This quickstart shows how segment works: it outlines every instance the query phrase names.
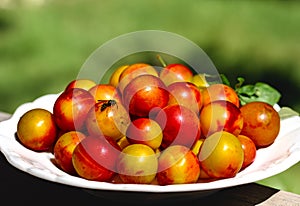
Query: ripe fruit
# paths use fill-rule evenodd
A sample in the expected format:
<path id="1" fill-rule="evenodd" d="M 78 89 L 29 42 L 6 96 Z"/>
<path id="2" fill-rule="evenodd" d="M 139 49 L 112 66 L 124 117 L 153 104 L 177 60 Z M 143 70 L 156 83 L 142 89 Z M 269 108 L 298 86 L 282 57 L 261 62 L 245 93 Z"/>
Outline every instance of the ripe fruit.
<path id="1" fill-rule="evenodd" d="M 240 106 L 240 101 L 238 96 L 234 89 L 231 87 L 221 83 L 219 84 L 212 84 L 202 90 L 203 104 L 204 105 L 206 105 L 214 101 L 219 100 L 225 100 L 230 102 L 234 104 L 238 107 Z"/>
<path id="2" fill-rule="evenodd" d="M 121 102 L 121 98 L 117 89 L 113 86 L 109 84 L 98 84 L 87 90 L 91 93 L 95 100 L 95 102 L 97 102 L 101 100 L 114 100 L 118 102 Z"/>
<path id="3" fill-rule="evenodd" d="M 81 88 L 88 91 L 91 88 L 97 84 L 92 80 L 90 79 L 74 79 L 76 80 L 72 80 L 66 87 L 65 90 L 67 90 L 73 88 Z"/>
<path id="4" fill-rule="evenodd" d="M 219 131 L 221 132 L 216 132 L 211 135 L 205 139 L 201 147 L 200 153 L 199 153 L 198 157 L 200 161 L 201 167 L 210 177 L 219 178 L 226 178 L 233 177 L 241 170 L 244 159 L 244 152 L 241 144 L 237 137 L 230 133 L 225 131 Z"/>
<path id="5" fill-rule="evenodd" d="M 201 146 L 204 140 L 204 138 L 201 138 L 199 139 L 195 142 L 191 148 L 192 152 L 196 155 L 198 155 L 200 151 Z"/>
<path id="6" fill-rule="evenodd" d="M 179 104 L 187 107 L 194 111 L 197 115 L 199 112 L 202 106 L 202 98 L 201 93 L 197 86 L 192 83 L 188 82 L 174 82 L 168 86 L 168 90 L 170 93 L 169 100 L 168 104 Z"/>
<path id="7" fill-rule="evenodd" d="M 117 141 L 118 146 L 119 145 L 121 149 L 123 149 L 127 146 L 131 144 L 130 143 L 125 135 L 123 137 L 118 140 Z"/>
<path id="8" fill-rule="evenodd" d="M 128 84 L 129 83 L 135 78 L 138 76 L 148 74 L 148 75 L 152 75 L 158 77 L 158 73 L 154 67 L 148 64 L 144 63 L 136 63 L 131 65 L 130 65 L 120 74 L 119 81 L 117 88 L 118 88 L 121 94 L 123 94 L 123 91 Z"/>
<path id="9" fill-rule="evenodd" d="M 56 100 L 54 104 L 53 111 L 54 119 L 59 128 L 65 132 L 67 131 L 71 131 L 75 130 L 79 131 L 83 131 L 84 122 L 86 118 L 87 114 L 90 109 L 95 103 L 93 96 L 86 90 L 79 88 L 71 88 L 61 93 Z"/>
<path id="10" fill-rule="evenodd" d="M 169 93 L 166 88 L 163 82 L 157 77 L 152 75 L 146 74 L 148 75 L 141 75 L 132 80 L 126 87 L 123 92 L 123 103 L 125 107 L 129 112 L 132 115 L 140 117 L 148 117 L 149 113 L 154 111 L 153 109 L 157 110 L 158 108 L 162 108 L 166 106 L 168 102 L 169 98 Z"/>
<path id="11" fill-rule="evenodd" d="M 241 112 L 238 107 L 232 103 L 228 101 L 222 100 L 217 100 L 215 101 L 210 103 L 204 106 L 203 107 L 200 113 L 200 121 L 201 125 L 202 133 L 206 137 L 218 131 L 222 131 L 223 130 L 231 133 L 237 136 L 241 132 L 243 125 L 243 118 Z"/>
<path id="12" fill-rule="evenodd" d="M 123 66 L 119 66 L 111 75 L 109 80 L 109 84 L 115 87 L 117 87 L 119 83 L 119 78 L 121 74 L 129 65 L 121 65 Z"/>
<path id="13" fill-rule="evenodd" d="M 198 180 L 200 173 L 200 164 L 198 159 L 196 155 L 188 148 L 184 146 L 180 145 L 173 145 L 163 150 L 158 159 L 158 166 L 157 181 L 159 185 L 179 184 L 194 183 Z"/>
<path id="14" fill-rule="evenodd" d="M 49 151 L 53 146 L 57 138 L 58 129 L 54 120 L 53 114 L 49 111 L 41 108 L 35 108 L 28 111 L 21 116 L 17 124 L 17 137 L 20 142 L 26 147 L 35 151 Z"/>
<path id="15" fill-rule="evenodd" d="M 159 76 L 161 79 L 167 86 L 175 82 L 191 82 L 191 81 L 193 77 L 193 73 L 190 68 L 182 64 L 176 63 L 172 64 L 169 64 L 167 65 L 160 71 Z"/>
<path id="16" fill-rule="evenodd" d="M 149 146 L 154 150 L 159 148 L 161 144 L 163 136 L 162 134 L 162 130 L 157 122 L 151 119 L 147 118 L 139 118 L 134 120 L 133 120 L 128 127 L 126 133 L 127 140 L 132 144 L 144 144 Z"/>
<path id="17" fill-rule="evenodd" d="M 130 117 L 128 113 L 120 102 L 116 102 L 115 100 L 102 100 L 97 103 L 89 110 L 85 120 L 85 125 L 89 135 L 94 136 L 104 135 L 109 137 L 116 141 L 123 137 L 126 133 L 127 128 L 130 123 Z"/>
<path id="18" fill-rule="evenodd" d="M 73 152 L 78 143 L 86 137 L 83 133 L 76 131 L 71 131 L 63 134 L 59 137 L 54 146 L 54 150 L 53 151 L 55 159 L 56 164 L 63 170 L 69 174 L 73 174 L 72 175 L 76 174 L 76 172 L 73 166 L 72 162 L 72 158 Z"/>
<path id="19" fill-rule="evenodd" d="M 256 146 L 252 140 L 248 137 L 244 135 L 238 135 L 237 137 L 239 140 L 241 142 L 244 153 L 244 159 L 242 167 L 242 169 L 247 167 L 248 166 L 255 160 L 256 154 Z"/>
<path id="20" fill-rule="evenodd" d="M 151 147 L 143 144 L 131 144 L 123 149 L 118 158 L 117 163 L 117 171 L 119 176 L 123 183 L 147 184 L 152 182 L 155 177 L 157 172 L 158 164 L 157 156 Z"/>
<path id="21" fill-rule="evenodd" d="M 241 134 L 247 136 L 253 140 L 255 144 L 258 148 L 268 146 L 274 142 L 280 130 L 280 117 L 278 113 L 270 104 L 263 102 L 251 102 L 244 105 L 240 108 L 244 121 L 243 128 Z"/>
<path id="22" fill-rule="evenodd" d="M 205 74 L 195 74 L 194 76 L 193 74 L 192 80 L 191 82 L 196 85 L 199 89 L 202 89 L 209 86 L 209 85 L 205 77 Z"/>
<path id="23" fill-rule="evenodd" d="M 91 180 L 102 181 L 110 181 L 115 174 L 116 169 L 115 166 L 118 156 L 121 150 L 119 146 L 116 142 L 110 139 L 103 136 L 99 136 L 95 137 L 88 137 L 82 140 L 75 148 L 73 152 L 72 159 L 72 163 L 74 167 L 76 172 L 80 177 Z"/>
<path id="24" fill-rule="evenodd" d="M 158 122 L 163 131 L 163 138 L 161 146 L 163 149 L 171 145 L 171 144 L 175 145 L 182 145 L 186 146 L 190 148 L 200 137 L 201 133 L 200 126 L 200 122 L 198 117 L 195 112 L 184 106 L 176 104 L 172 104 L 174 105 L 169 105 L 160 110 L 154 120 Z"/>
<path id="25" fill-rule="evenodd" d="M 91 79 L 76 79 L 69 83 L 64 90 L 57 98 L 53 106 L 53 114 L 47 111 L 39 112 L 30 116 L 26 114 L 19 120 L 17 128 L 17 138 L 23 145 L 33 150 L 53 153 L 54 157 L 51 161 L 55 166 L 69 174 L 89 180 L 102 181 L 116 184 L 120 183 L 162 185 L 198 183 L 214 181 L 219 178 L 228 178 L 233 177 L 240 171 L 253 163 L 256 157 L 257 148 L 266 147 L 273 143 L 279 132 L 280 124 L 279 116 L 272 106 L 262 102 L 254 102 L 244 105 L 247 100 L 266 97 L 270 97 L 275 94 L 279 97 L 277 91 L 263 84 L 241 86 L 245 79 L 239 77 L 234 89 L 222 83 L 213 83 L 219 75 L 201 74 L 195 74 L 189 67 L 179 63 L 166 65 L 158 55 L 163 66 L 159 71 L 157 67 L 142 62 L 129 65 L 122 65 L 112 72 L 108 83 L 97 84 Z M 267 100 L 277 103 L 276 98 Z M 222 79 L 226 83 L 225 75 Z"/>

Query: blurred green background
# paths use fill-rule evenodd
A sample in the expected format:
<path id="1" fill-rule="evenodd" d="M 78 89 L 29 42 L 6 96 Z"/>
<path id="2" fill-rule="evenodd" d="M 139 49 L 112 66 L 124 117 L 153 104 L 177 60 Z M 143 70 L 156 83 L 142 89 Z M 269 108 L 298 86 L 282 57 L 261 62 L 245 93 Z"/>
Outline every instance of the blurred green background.
<path id="1" fill-rule="evenodd" d="M 67 83 L 76 78 L 81 67 L 89 55 L 105 42 L 126 33 L 142 30 L 161 30 L 176 33 L 198 44 L 208 55 L 214 63 L 219 72 L 225 74 L 233 84 L 240 75 L 245 78 L 247 83 L 254 83 L 258 81 L 266 82 L 280 91 L 282 95 L 279 104 L 283 106 L 288 106 L 299 112 L 300 108 L 300 44 L 300 2 L 296 1 L 273 0 L 259 1 L 204 1 L 156 0 L 148 1 L 130 0 L 126 1 L 116 0 L 107 1 L 95 0 L 74 0 L 70 1 L 48 0 L 0 0 L 0 111 L 11 113 L 20 105 L 48 93 L 58 93 L 65 87 Z M 259 183 L 300 194 L 300 163 L 286 171 L 273 177 L 258 182 Z"/>

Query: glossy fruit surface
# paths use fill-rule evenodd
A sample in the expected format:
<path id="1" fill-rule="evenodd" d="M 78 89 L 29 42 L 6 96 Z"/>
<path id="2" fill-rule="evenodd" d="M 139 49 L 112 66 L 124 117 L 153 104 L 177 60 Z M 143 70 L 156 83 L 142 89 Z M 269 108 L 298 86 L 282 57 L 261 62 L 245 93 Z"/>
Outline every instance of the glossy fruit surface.
<path id="1" fill-rule="evenodd" d="M 86 137 L 83 133 L 76 131 L 70 131 L 61 135 L 55 143 L 53 151 L 56 164 L 63 170 L 68 173 L 73 175 L 77 173 L 76 172 L 73 166 L 72 162 L 72 158 L 73 152 L 76 146 Z"/>
<path id="2" fill-rule="evenodd" d="M 66 87 L 65 90 L 67 90 L 73 88 L 80 88 L 88 91 L 91 87 L 95 86 L 96 84 L 93 80 L 89 79 L 76 79 L 72 80 Z"/>
<path id="3" fill-rule="evenodd" d="M 167 86 L 175 82 L 191 82 L 191 81 L 193 77 L 193 73 L 191 69 L 183 64 L 175 63 L 173 64 L 169 64 L 160 71 L 159 76 L 162 80 Z"/>
<path id="4" fill-rule="evenodd" d="M 53 113 L 55 121 L 59 128 L 64 131 L 71 131 L 75 130 L 82 131 L 87 114 L 90 109 L 95 103 L 93 96 L 86 90 L 79 88 L 71 88 L 61 93 L 56 100 L 53 107 Z"/>
<path id="5" fill-rule="evenodd" d="M 152 148 L 146 145 L 142 144 L 131 144 L 123 149 L 121 154 L 120 154 L 116 164 L 118 174 L 123 183 L 147 184 L 151 183 L 154 179 L 156 175 L 158 167 L 158 163 L 157 156 Z"/>
<path id="6" fill-rule="evenodd" d="M 116 69 L 114 71 L 111 75 L 109 80 L 109 84 L 115 87 L 117 87 L 119 83 L 119 79 L 121 74 L 129 65 L 122 65 L 120 66 Z"/>
<path id="7" fill-rule="evenodd" d="M 233 104 L 233 103 L 223 100 L 217 100 L 215 101 L 210 103 L 204 106 L 203 107 L 200 114 L 200 121 L 201 125 L 202 133 L 204 136 L 208 136 L 218 131 L 226 131 L 231 133 L 237 136 L 241 132 L 243 125 L 243 118 L 240 109 Z"/>
<path id="8" fill-rule="evenodd" d="M 17 137 L 20 142 L 26 147 L 33 150 L 38 151 L 47 151 L 52 148 L 57 138 L 58 129 L 54 120 L 53 114 L 49 111 L 41 108 L 35 108 L 28 111 L 22 115 L 18 121 L 17 126 Z"/>
<path id="9" fill-rule="evenodd" d="M 222 131 L 220 132 L 216 132 L 210 136 L 205 139 L 201 147 L 200 153 L 199 153 L 198 157 L 200 161 L 201 166 L 210 177 L 219 178 L 226 178 L 233 177 L 241 170 L 244 159 L 244 152 L 241 144 L 237 137 L 228 132 Z"/>
<path id="10" fill-rule="evenodd" d="M 140 118 L 133 120 L 129 125 L 126 132 L 126 136 L 128 140 L 131 144 L 144 144 L 149 146 L 154 150 L 159 148 L 161 144 L 163 136 L 161 127 L 160 127 L 158 123 L 152 119 L 146 118 Z"/>
<path id="11" fill-rule="evenodd" d="M 88 90 L 92 95 L 94 97 L 96 104 L 98 101 L 105 100 L 114 100 L 118 102 L 121 102 L 121 98 L 117 89 L 113 86 L 109 84 L 97 84 Z"/>
<path id="12" fill-rule="evenodd" d="M 203 101 L 203 105 L 206 105 L 214 101 L 219 100 L 225 100 L 230 102 L 234 104 L 238 107 L 240 106 L 240 102 L 239 98 L 237 94 L 233 88 L 224 84 L 222 84 L 218 83 L 220 84 L 212 84 L 202 90 Z"/>
<path id="13" fill-rule="evenodd" d="M 190 82 L 174 82 L 168 86 L 168 90 L 170 93 L 169 100 L 168 104 L 179 104 L 187 107 L 194 111 L 197 114 L 199 114 L 200 110 L 202 107 L 202 96 L 200 91 L 195 84 L 194 84 Z"/>
<path id="14" fill-rule="evenodd" d="M 117 141 L 118 146 L 119 145 L 121 149 L 123 149 L 129 145 L 132 144 L 128 141 L 128 137 L 127 139 L 126 135 L 125 135 L 118 140 Z"/>
<path id="15" fill-rule="evenodd" d="M 127 128 L 130 123 L 130 117 L 128 113 L 120 102 L 117 102 L 113 100 L 101 100 L 92 107 L 87 114 L 85 121 L 85 126 L 90 136 L 95 136 L 102 135 L 110 137 L 116 141 L 123 137 L 126 133 Z"/>
<path id="16" fill-rule="evenodd" d="M 204 138 L 201 138 L 199 139 L 195 142 L 191 148 L 192 152 L 196 155 L 198 155 L 200 151 L 201 146 L 204 140 Z"/>
<path id="17" fill-rule="evenodd" d="M 202 90 L 204 88 L 208 87 L 209 85 L 209 84 L 206 79 L 204 74 L 194 74 L 192 78 L 192 81 L 190 81 L 198 87 L 198 88 Z"/>
<path id="18" fill-rule="evenodd" d="M 242 168 L 245 168 L 254 162 L 256 155 L 256 146 L 254 142 L 248 137 L 244 135 L 238 135 L 237 137 L 239 140 L 241 142 L 244 153 L 244 159 L 243 163 Z"/>
<path id="19" fill-rule="evenodd" d="M 153 109 L 163 108 L 167 105 L 169 98 L 169 93 L 166 87 L 162 81 L 158 77 L 151 75 L 140 75 L 131 81 L 126 87 L 123 92 L 123 103 L 125 107 L 129 112 L 132 115 L 140 117 L 148 117 L 150 112 L 153 112 Z"/>
<path id="20" fill-rule="evenodd" d="M 240 108 L 244 121 L 243 128 L 240 134 L 250 137 L 254 142 L 257 147 L 264 147 L 269 145 L 273 143 L 278 135 L 280 128 L 280 117 L 278 113 L 270 104 L 263 102 L 251 102 L 244 105 Z"/>
<path id="21" fill-rule="evenodd" d="M 161 127 L 163 131 L 163 138 L 161 146 L 162 148 L 166 148 L 172 144 L 175 145 L 182 145 L 186 146 L 190 148 L 200 137 L 201 133 L 200 126 L 200 122 L 198 117 L 195 112 L 186 107 L 176 104 L 172 104 L 174 105 L 169 105 L 160 110 L 154 120 L 158 122 Z"/>
<path id="22" fill-rule="evenodd" d="M 86 179 L 98 181 L 110 181 L 115 174 L 116 169 L 115 167 L 118 156 L 121 150 L 118 144 L 114 141 L 109 138 L 105 138 L 104 136 L 100 137 L 99 136 L 95 137 L 91 137 L 89 136 L 81 141 L 75 148 L 73 152 L 72 159 L 72 163 L 75 169 L 77 174 L 81 177 Z"/>
<path id="23" fill-rule="evenodd" d="M 148 64 L 144 63 L 134 63 L 136 64 L 132 64 L 127 67 L 123 71 L 120 75 L 119 80 L 117 87 L 122 95 L 123 93 L 123 91 L 128 84 L 135 78 L 138 76 L 147 74 L 152 75 L 158 77 L 158 73 L 156 69 L 152 66 Z"/>
<path id="24" fill-rule="evenodd" d="M 188 148 L 184 146 L 180 145 L 173 145 L 163 150 L 158 159 L 158 165 L 157 181 L 159 185 L 179 184 L 194 183 L 198 180 L 200 173 L 200 164 L 198 159 L 196 155 Z"/>

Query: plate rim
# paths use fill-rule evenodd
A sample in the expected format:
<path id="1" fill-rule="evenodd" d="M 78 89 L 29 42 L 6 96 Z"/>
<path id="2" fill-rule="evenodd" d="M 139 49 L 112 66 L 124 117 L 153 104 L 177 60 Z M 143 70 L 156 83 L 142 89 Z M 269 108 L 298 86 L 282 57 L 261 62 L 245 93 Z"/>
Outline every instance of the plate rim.
<path id="1" fill-rule="evenodd" d="M 162 185 L 140 184 L 114 183 L 89 180 L 79 177 L 70 175 L 60 169 L 51 162 L 51 158 L 53 158 L 53 154 L 46 152 L 35 152 L 26 148 L 18 143 L 16 139 L 7 134 L 7 131 L 2 131 L 1 128 L 14 123 L 25 111 L 35 107 L 42 107 L 52 112 L 52 104 L 60 93 L 54 94 L 47 94 L 39 97 L 32 101 L 20 105 L 14 112 L 9 119 L 0 122 L 0 149 L 10 164 L 18 169 L 37 177 L 62 184 L 89 189 L 116 191 L 142 192 L 159 193 L 182 192 L 201 191 L 216 190 L 239 185 L 255 182 L 278 174 L 284 171 L 295 164 L 300 161 L 300 140 L 292 146 L 289 150 L 293 149 L 284 160 L 290 160 L 284 164 L 279 160 L 279 165 L 285 165 L 279 169 L 276 163 L 271 166 L 271 170 L 274 166 L 277 170 L 271 174 L 267 173 L 270 166 L 266 166 L 265 170 L 258 172 L 260 175 L 250 173 L 250 179 L 243 178 L 243 175 L 248 175 L 246 171 L 251 167 L 251 165 L 244 170 L 239 172 L 235 177 L 215 180 L 210 182 L 205 182 L 185 184 L 177 184 L 161 186 Z M 296 121 L 300 122 L 300 116 L 294 116 L 280 121 L 290 124 Z M 300 134 L 300 123 L 298 127 L 294 127 L 284 135 Z M 30 159 L 30 155 L 36 154 L 36 153 L 40 154 L 37 159 L 37 162 Z M 45 160 L 49 160 L 44 165 L 40 162 Z M 43 101 L 47 101 L 48 104 L 40 105 Z M 29 167 L 30 163 L 35 166 L 40 168 Z M 28 157 L 29 159 L 25 161 L 22 157 Z M 263 152 L 266 148 L 258 150 Z M 277 138 L 274 143 L 270 147 L 277 142 Z"/>

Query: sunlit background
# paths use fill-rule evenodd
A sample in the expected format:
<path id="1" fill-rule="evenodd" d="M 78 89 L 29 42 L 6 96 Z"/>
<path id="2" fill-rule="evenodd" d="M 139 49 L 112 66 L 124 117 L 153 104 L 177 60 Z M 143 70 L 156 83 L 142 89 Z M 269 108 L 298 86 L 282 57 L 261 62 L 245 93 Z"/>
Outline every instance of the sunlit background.
<path id="1" fill-rule="evenodd" d="M 67 83 L 76 78 L 81 67 L 89 55 L 105 42 L 126 33 L 142 30 L 160 30 L 176 33 L 198 44 L 211 58 L 219 72 L 225 74 L 233 84 L 239 76 L 245 77 L 247 83 L 254 83 L 260 81 L 266 82 L 280 91 L 282 96 L 279 105 L 288 106 L 299 112 L 300 108 L 300 40 L 300 2 L 279 0 L 253 1 L 203 1 L 157 0 L 147 1 L 131 0 L 127 1 L 115 0 L 108 1 L 94 0 L 74 0 L 70 1 L 50 0 L 0 0 L 0 111 L 11 113 L 20 105 L 48 93 L 58 93 L 65 87 Z M 300 163 L 283 173 L 259 182 L 273 187 L 300 194 L 300 188 L 297 184 L 300 180 Z"/>

